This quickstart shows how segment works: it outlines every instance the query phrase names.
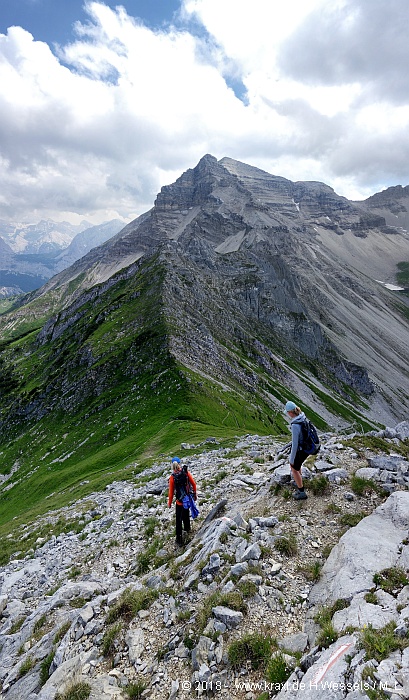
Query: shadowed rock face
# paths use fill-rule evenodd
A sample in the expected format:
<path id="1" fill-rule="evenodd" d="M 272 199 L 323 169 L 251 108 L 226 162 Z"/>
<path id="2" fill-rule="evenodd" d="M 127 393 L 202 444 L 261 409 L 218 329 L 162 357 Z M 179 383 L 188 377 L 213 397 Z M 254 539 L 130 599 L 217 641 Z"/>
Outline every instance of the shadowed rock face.
<path id="1" fill-rule="evenodd" d="M 159 296 L 168 322 L 170 351 L 177 359 L 202 373 L 258 391 L 259 386 L 254 372 L 240 370 L 236 361 L 238 351 L 250 356 L 260 368 L 295 385 L 282 361 L 303 365 L 311 377 L 344 396 L 348 387 L 371 400 L 366 414 L 385 423 L 390 415 L 400 418 L 402 412 L 393 405 L 409 406 L 409 398 L 401 386 L 409 386 L 407 359 L 409 332 L 403 311 L 405 301 L 396 298 L 376 281 L 380 265 L 391 271 L 409 250 L 407 234 L 386 228 L 385 218 L 366 203 L 359 205 L 337 195 L 329 186 L 318 182 L 293 182 L 225 157 L 219 161 L 207 154 L 194 169 L 189 169 L 173 184 L 162 188 L 153 207 L 102 246 L 97 247 L 25 300 L 38 300 L 52 292 L 69 315 L 72 302 L 77 309 L 84 291 L 93 286 L 98 297 L 103 293 L 108 279 L 110 286 L 125 267 L 138 265 L 156 255 L 164 272 Z M 306 391 L 303 377 L 298 396 Z M 24 315 L 25 307 L 15 313 Z"/>

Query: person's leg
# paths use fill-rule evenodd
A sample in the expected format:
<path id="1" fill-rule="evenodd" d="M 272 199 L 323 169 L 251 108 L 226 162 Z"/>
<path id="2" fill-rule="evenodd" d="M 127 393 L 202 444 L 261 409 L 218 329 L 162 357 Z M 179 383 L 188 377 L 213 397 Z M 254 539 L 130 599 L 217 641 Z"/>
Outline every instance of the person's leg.
<path id="1" fill-rule="evenodd" d="M 303 481 L 301 473 L 301 467 L 303 462 L 307 459 L 308 456 L 309 455 L 301 451 L 297 451 L 293 467 L 291 467 L 291 472 L 298 489 L 294 496 L 295 500 L 302 500 L 308 497 L 304 490 Z"/>
<path id="2" fill-rule="evenodd" d="M 294 469 L 296 468 L 291 467 L 291 472 L 295 482 L 298 488 L 301 489 L 303 488 L 303 483 L 302 476 L 300 470 Z"/>
<path id="3" fill-rule="evenodd" d="M 182 533 L 182 525 L 183 511 L 184 511 L 183 507 L 177 504 L 176 505 L 176 542 L 181 545 L 183 544 Z"/>
<path id="4" fill-rule="evenodd" d="M 183 524 L 185 532 L 189 533 L 190 531 L 190 513 L 189 509 L 183 509 Z"/>

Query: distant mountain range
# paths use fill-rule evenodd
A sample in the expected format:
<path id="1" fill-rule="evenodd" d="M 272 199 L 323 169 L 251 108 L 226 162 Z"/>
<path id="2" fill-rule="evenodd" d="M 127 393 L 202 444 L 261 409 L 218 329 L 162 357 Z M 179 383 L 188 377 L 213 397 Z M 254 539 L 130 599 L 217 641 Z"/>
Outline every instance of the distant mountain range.
<path id="1" fill-rule="evenodd" d="M 41 286 L 51 277 L 73 263 L 94 247 L 106 241 L 125 225 L 119 220 L 113 220 L 93 227 L 84 220 L 78 227 L 65 222 L 58 223 L 48 220 L 33 224 L 10 224 L 0 221 L 0 297 L 13 296 L 31 291 Z"/>
<path id="2" fill-rule="evenodd" d="M 4 464 L 19 464 L 19 480 L 30 474 L 46 474 L 51 491 L 57 483 L 75 484 L 79 474 L 96 474 L 210 435 L 285 433 L 283 405 L 290 398 L 303 406 L 318 428 L 367 429 L 400 421 L 409 411 L 409 282 L 408 188 L 392 188 L 358 204 L 338 195 L 329 186 L 318 182 L 293 182 L 228 158 L 218 160 L 209 154 L 171 185 L 162 188 L 152 209 L 47 281 L 44 286 L 19 299 L 0 319 L 1 376 L 0 441 Z M 57 463 L 54 450 L 61 445 L 62 454 Z"/>

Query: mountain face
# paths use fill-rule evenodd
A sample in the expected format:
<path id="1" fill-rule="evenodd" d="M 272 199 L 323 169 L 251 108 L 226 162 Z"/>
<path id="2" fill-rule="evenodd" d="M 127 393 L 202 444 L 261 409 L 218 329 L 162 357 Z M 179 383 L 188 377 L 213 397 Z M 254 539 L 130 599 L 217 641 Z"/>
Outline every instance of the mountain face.
<path id="1" fill-rule="evenodd" d="M 337 195 L 330 187 L 318 182 L 292 182 L 228 158 L 204 157 L 195 168 L 187 171 L 174 184 L 162 188 L 153 208 L 19 302 L 11 311 L 0 316 L 3 376 L 0 433 L 8 465 L 21 464 L 16 480 L 40 468 L 58 470 L 61 483 L 78 472 L 80 463 L 94 472 L 108 463 L 124 464 L 138 454 L 176 444 L 205 425 L 220 431 L 254 430 L 262 434 L 284 431 L 283 404 L 290 396 L 300 404 L 319 427 L 359 424 L 368 430 L 376 424 L 397 422 L 409 407 L 409 337 L 407 296 L 385 289 L 379 281 L 396 272 L 396 265 L 409 259 L 408 233 L 391 227 L 381 214 Z M 63 453 L 56 457 L 54 449 L 64 443 Z"/>
<path id="2" fill-rule="evenodd" d="M 38 224 L 15 227 L 0 225 L 0 230 L 8 232 L 9 244 L 1 238 L 0 251 L 0 297 L 13 296 L 31 291 L 40 287 L 50 278 L 73 263 L 92 249 L 101 244 L 117 233 L 123 226 L 123 221 L 113 220 L 99 225 L 82 229 L 86 222 L 79 226 L 73 226 L 65 222 L 58 225 L 50 221 L 43 221 Z M 63 229 L 56 231 L 55 227 Z"/>

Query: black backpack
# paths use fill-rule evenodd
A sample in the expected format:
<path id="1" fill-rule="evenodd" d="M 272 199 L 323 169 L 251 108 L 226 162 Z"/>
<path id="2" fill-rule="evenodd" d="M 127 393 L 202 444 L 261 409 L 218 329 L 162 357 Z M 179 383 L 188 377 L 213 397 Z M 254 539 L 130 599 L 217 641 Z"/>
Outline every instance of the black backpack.
<path id="1" fill-rule="evenodd" d="M 174 483 L 176 500 L 181 502 L 185 496 L 189 494 L 190 490 L 190 483 L 188 479 L 187 472 L 187 468 L 185 465 L 180 472 L 173 472 L 172 477 L 173 475 Z"/>
<path id="2" fill-rule="evenodd" d="M 311 421 L 306 418 L 301 424 L 301 433 L 302 435 L 301 450 L 310 455 L 314 455 L 318 453 L 320 449 L 320 441 L 315 427 Z"/>

